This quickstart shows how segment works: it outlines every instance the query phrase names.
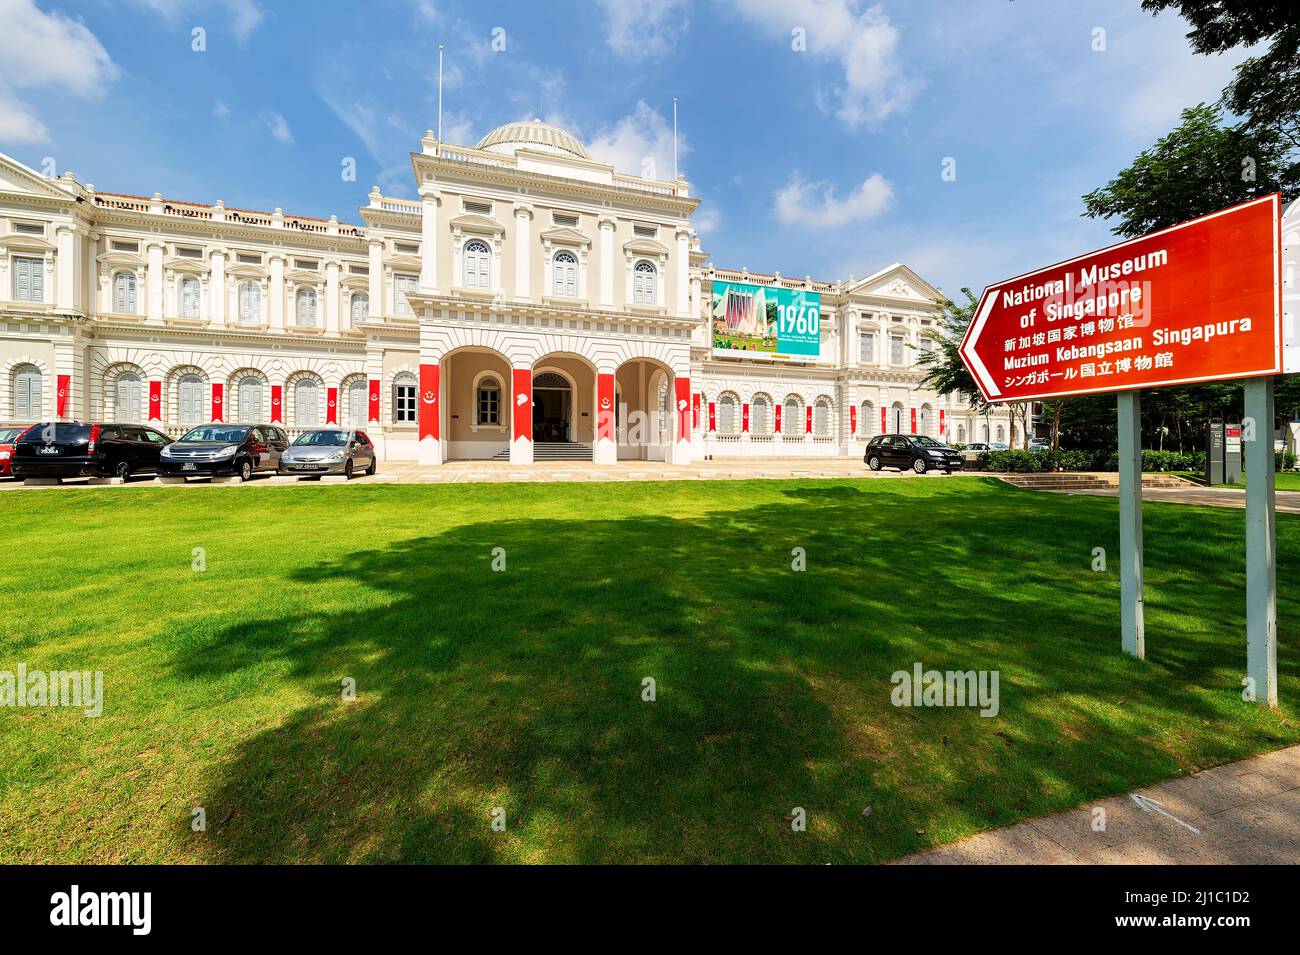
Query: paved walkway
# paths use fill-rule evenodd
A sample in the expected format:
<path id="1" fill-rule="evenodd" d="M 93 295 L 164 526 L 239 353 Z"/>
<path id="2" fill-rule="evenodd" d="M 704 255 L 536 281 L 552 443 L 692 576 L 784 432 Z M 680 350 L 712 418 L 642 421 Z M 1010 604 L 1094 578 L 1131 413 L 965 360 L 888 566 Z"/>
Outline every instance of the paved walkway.
<path id="1" fill-rule="evenodd" d="M 1068 811 L 991 831 L 899 859 L 896 864 L 1300 864 L 1300 745 L 1278 751 L 1210 769 L 1135 792 L 1094 803 Z M 1105 830 L 1094 831 L 1097 807 L 1105 811 Z"/>
<path id="2" fill-rule="evenodd" d="M 1245 489 L 1239 488 L 1189 486 L 1185 488 L 1143 488 L 1142 495 L 1144 501 L 1167 502 L 1237 508 L 1245 508 Z M 1300 513 L 1300 491 L 1275 491 L 1276 509 L 1281 512 Z M 1052 490 L 1042 492 L 1117 497 L 1118 488 L 1100 488 L 1096 489 L 1078 489 L 1063 491 Z"/>

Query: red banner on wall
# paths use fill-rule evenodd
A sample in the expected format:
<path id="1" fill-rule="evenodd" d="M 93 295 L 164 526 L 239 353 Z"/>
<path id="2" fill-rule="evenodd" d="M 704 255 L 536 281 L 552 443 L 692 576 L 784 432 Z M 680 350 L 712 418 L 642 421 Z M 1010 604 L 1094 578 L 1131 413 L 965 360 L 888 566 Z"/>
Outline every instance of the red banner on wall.
<path id="1" fill-rule="evenodd" d="M 700 426 L 701 396 L 700 392 L 692 395 L 693 414 L 692 425 L 693 429 L 698 430 Z"/>
<path id="2" fill-rule="evenodd" d="M 378 424 L 380 420 L 380 400 L 381 386 L 379 381 L 371 379 L 369 383 L 368 406 L 368 421 L 373 424 Z"/>
<path id="3" fill-rule="evenodd" d="M 742 432 L 749 432 L 750 428 L 750 407 L 748 403 L 742 403 L 742 411 L 741 428 Z"/>
<path id="4" fill-rule="evenodd" d="M 419 428 L 419 439 L 430 438 L 438 440 L 440 436 L 440 415 L 439 402 L 440 380 L 440 365 L 435 363 L 422 363 L 419 368 L 420 390 L 420 400 L 418 416 Z"/>
<path id="5" fill-rule="evenodd" d="M 56 383 L 56 417 L 62 418 L 66 416 L 68 404 L 68 399 L 71 388 L 71 376 L 64 374 L 57 376 Z"/>
<path id="6" fill-rule="evenodd" d="M 881 423 L 881 434 L 884 434 L 888 432 L 887 414 L 887 409 L 882 406 L 880 411 Z"/>
<path id="7" fill-rule="evenodd" d="M 327 389 L 327 424 L 338 425 L 338 390 L 335 386 Z"/>
<path id="8" fill-rule="evenodd" d="M 782 413 L 783 409 L 782 404 L 778 403 L 775 405 L 774 424 L 775 433 L 780 434 L 782 430 Z"/>
<path id="9" fill-rule="evenodd" d="M 915 407 L 910 410 L 910 427 L 912 435 L 917 433 L 917 411 Z"/>
<path id="10" fill-rule="evenodd" d="M 939 428 L 941 441 L 945 437 L 946 433 L 945 414 L 945 410 L 941 409 L 939 411 Z"/>
<path id="11" fill-rule="evenodd" d="M 857 434 L 857 406 L 850 406 L 850 434 Z"/>
<path id="12" fill-rule="evenodd" d="M 154 421 L 162 421 L 162 382 L 159 380 L 149 380 L 149 420 Z"/>
<path id="13" fill-rule="evenodd" d="M 716 432 L 716 402 L 708 402 L 708 430 L 711 432 Z"/>
<path id="14" fill-rule="evenodd" d="M 689 416 L 688 411 L 689 407 L 690 385 L 689 377 L 679 376 L 674 379 L 675 387 L 677 418 L 676 441 L 690 441 L 690 430 L 688 426 Z"/>
<path id="15" fill-rule="evenodd" d="M 224 387 L 222 383 L 218 382 L 213 382 L 211 388 L 211 420 L 214 422 L 224 422 Z"/>
<path id="16" fill-rule="evenodd" d="M 597 377 L 597 436 L 598 440 L 616 441 L 616 428 L 617 414 L 615 406 L 616 397 L 615 378 L 614 373 L 599 373 Z"/>
<path id="17" fill-rule="evenodd" d="M 512 369 L 512 408 L 513 436 L 516 440 L 522 438 L 532 441 L 533 434 L 532 381 L 532 370 L 528 368 L 520 369 Z"/>
<path id="18" fill-rule="evenodd" d="M 805 421 L 805 432 L 811 434 L 813 430 L 813 406 L 806 406 Z"/>
<path id="19" fill-rule="evenodd" d="M 283 424 L 283 398 L 281 385 L 271 385 L 271 423 Z"/>

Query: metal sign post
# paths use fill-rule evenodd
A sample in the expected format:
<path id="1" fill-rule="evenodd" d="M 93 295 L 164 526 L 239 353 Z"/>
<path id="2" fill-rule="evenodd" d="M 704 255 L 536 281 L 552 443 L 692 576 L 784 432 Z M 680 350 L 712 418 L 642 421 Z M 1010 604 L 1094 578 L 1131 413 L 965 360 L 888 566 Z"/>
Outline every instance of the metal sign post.
<path id="1" fill-rule="evenodd" d="M 1145 658 L 1142 517 L 1141 422 L 1139 391 L 1127 391 L 1118 394 L 1120 552 L 1122 647 L 1125 652 L 1140 659 Z"/>
<path id="2" fill-rule="evenodd" d="M 1257 701 L 1273 708 L 1277 703 L 1276 642 L 1276 528 L 1273 432 L 1274 416 L 1273 382 L 1270 377 L 1244 382 L 1246 421 L 1253 423 L 1253 433 L 1246 444 L 1247 656 L 1247 673 Z"/>

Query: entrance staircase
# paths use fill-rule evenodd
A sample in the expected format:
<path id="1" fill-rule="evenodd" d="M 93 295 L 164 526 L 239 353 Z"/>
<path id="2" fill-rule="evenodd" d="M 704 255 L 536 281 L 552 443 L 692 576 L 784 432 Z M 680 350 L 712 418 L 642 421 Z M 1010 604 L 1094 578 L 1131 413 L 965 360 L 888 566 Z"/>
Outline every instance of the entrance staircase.
<path id="1" fill-rule="evenodd" d="M 575 442 L 536 442 L 533 447 L 534 462 L 555 461 L 580 461 L 591 462 L 593 458 L 592 448 L 588 445 Z M 496 461 L 510 461 L 509 448 L 498 453 L 492 458 Z"/>
<path id="2" fill-rule="evenodd" d="M 1060 472 L 1055 473 L 1003 474 L 995 475 L 1004 482 L 1023 489 L 1056 491 L 1090 491 L 1119 489 L 1119 478 L 1117 473 L 1099 472 Z M 1155 473 L 1145 473 L 1142 479 L 1143 488 L 1183 488 L 1198 486 L 1173 474 Z"/>

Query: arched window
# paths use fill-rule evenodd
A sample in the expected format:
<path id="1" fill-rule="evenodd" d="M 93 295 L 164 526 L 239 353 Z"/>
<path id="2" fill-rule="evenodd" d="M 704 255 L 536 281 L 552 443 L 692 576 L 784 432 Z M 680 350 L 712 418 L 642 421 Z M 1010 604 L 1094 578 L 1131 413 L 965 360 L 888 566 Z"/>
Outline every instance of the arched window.
<path id="1" fill-rule="evenodd" d="M 43 415 L 43 380 L 41 371 L 35 365 L 25 364 L 17 367 L 14 373 L 13 385 L 14 389 L 13 398 L 14 418 L 20 421 L 35 421 Z"/>
<path id="2" fill-rule="evenodd" d="M 802 399 L 794 395 L 788 395 L 783 403 L 783 411 L 782 432 L 787 438 L 803 434 L 805 430 L 805 425 Z"/>
<path id="3" fill-rule="evenodd" d="M 922 405 L 918 412 L 918 433 L 924 435 L 931 435 L 931 430 L 933 423 L 933 410 L 931 405 L 927 403 Z"/>
<path id="4" fill-rule="evenodd" d="M 560 251 L 553 257 L 553 295 L 576 298 L 578 294 L 578 262 L 576 256 L 570 251 Z"/>
<path id="5" fill-rule="evenodd" d="M 875 409 L 873 402 L 864 399 L 859 408 L 858 434 L 869 436 L 874 435 L 877 429 Z"/>
<path id="6" fill-rule="evenodd" d="M 490 277 L 490 269 L 491 253 L 487 244 L 480 240 L 472 240 L 465 245 L 463 253 L 463 280 L 465 288 L 480 289 L 487 289 L 491 288 Z"/>
<path id="7" fill-rule="evenodd" d="M 393 421 L 398 424 L 407 423 L 415 423 L 417 419 L 416 405 L 417 401 L 417 380 L 413 374 L 403 372 L 395 377 L 393 384 Z"/>
<path id="8" fill-rule="evenodd" d="M 718 433 L 725 434 L 735 434 L 738 430 L 735 398 L 729 394 L 723 394 L 718 401 Z"/>
<path id="9" fill-rule="evenodd" d="M 122 271 L 115 274 L 113 282 L 114 294 L 113 312 L 123 314 L 137 314 L 137 278 L 134 272 L 128 271 Z"/>
<path id="10" fill-rule="evenodd" d="M 239 319 L 242 324 L 256 325 L 261 323 L 261 289 L 259 283 L 252 281 L 247 281 L 240 284 L 239 289 Z"/>
<path id="11" fill-rule="evenodd" d="M 356 292 L 351 297 L 350 304 L 351 326 L 357 328 L 368 319 L 369 307 L 369 299 L 366 293 Z"/>
<path id="12" fill-rule="evenodd" d="M 263 381 L 254 375 L 246 375 L 239 381 L 237 389 L 237 415 L 240 420 L 250 423 L 256 423 L 262 420 Z"/>
<path id="13" fill-rule="evenodd" d="M 488 425 L 500 425 L 500 408 L 501 386 L 498 380 L 491 376 L 486 376 L 478 381 L 475 397 L 476 423 L 481 426 Z"/>
<path id="14" fill-rule="evenodd" d="M 905 408 L 900 402 L 896 402 L 891 406 L 890 421 L 890 432 L 897 434 L 907 433 L 904 424 L 904 420 Z"/>
<path id="15" fill-rule="evenodd" d="M 125 372 L 118 376 L 116 383 L 116 390 L 115 412 L 116 420 L 120 422 L 135 423 L 142 421 L 141 407 L 142 401 L 140 376 L 133 372 Z"/>
<path id="16" fill-rule="evenodd" d="M 830 435 L 830 403 L 824 399 L 818 399 L 814 405 L 813 420 L 814 435 L 824 437 Z"/>
<path id="17" fill-rule="evenodd" d="M 956 429 L 957 437 L 957 443 L 962 444 L 966 443 L 966 429 L 964 424 L 959 424 Z"/>
<path id="18" fill-rule="evenodd" d="M 196 319 L 200 317 L 200 298 L 201 288 L 199 279 L 192 276 L 183 277 L 180 284 L 180 294 L 179 309 L 181 317 Z"/>
<path id="19" fill-rule="evenodd" d="M 206 419 L 203 397 L 203 381 L 198 375 L 190 373 L 182 376 L 178 383 L 178 411 L 181 425 L 191 425 L 201 423 Z"/>
<path id="20" fill-rule="evenodd" d="M 751 408 L 751 433 L 759 435 L 771 435 L 771 401 L 766 395 L 754 395 Z"/>
<path id="21" fill-rule="evenodd" d="M 294 388 L 294 423 L 296 427 L 315 427 L 319 422 L 319 387 L 313 379 L 303 378 L 297 381 Z"/>
<path id="22" fill-rule="evenodd" d="M 656 286 L 657 272 L 655 266 L 648 261 L 642 260 L 637 262 L 634 268 L 633 283 L 633 304 L 657 305 L 657 290 Z"/>
<path id="23" fill-rule="evenodd" d="M 355 427 L 363 427 L 367 424 L 368 406 L 368 384 L 366 380 L 355 380 L 349 384 L 347 391 L 347 419 L 350 426 Z"/>
<path id="24" fill-rule="evenodd" d="M 305 288 L 297 291 L 296 295 L 297 313 L 297 324 L 301 327 L 315 327 L 317 323 L 317 294 L 315 289 Z"/>
<path id="25" fill-rule="evenodd" d="M 1005 429 L 1003 425 L 999 424 L 996 429 L 996 443 L 1005 443 Z"/>

